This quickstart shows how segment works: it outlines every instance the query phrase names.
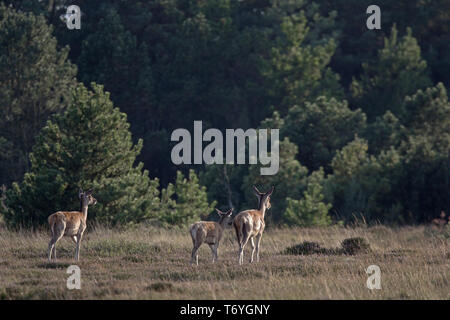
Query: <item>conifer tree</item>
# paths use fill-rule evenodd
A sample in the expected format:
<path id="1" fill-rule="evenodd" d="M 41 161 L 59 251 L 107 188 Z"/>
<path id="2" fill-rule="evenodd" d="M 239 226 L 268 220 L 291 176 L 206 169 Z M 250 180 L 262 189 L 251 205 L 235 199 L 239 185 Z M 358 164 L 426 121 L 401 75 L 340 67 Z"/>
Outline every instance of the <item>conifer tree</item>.
<path id="1" fill-rule="evenodd" d="M 56 39 L 52 34 L 53 28 L 47 24 L 44 17 L 17 11 L 0 3 L 0 183 L 9 185 L 12 181 L 21 179 L 25 171 L 29 168 L 28 155 L 35 141 L 35 137 L 43 126 L 50 115 L 61 111 L 64 105 L 63 101 L 69 97 L 70 88 L 75 84 L 76 67 L 67 60 L 69 47 L 58 48 Z"/>
<path id="2" fill-rule="evenodd" d="M 331 217 L 327 214 L 333 205 L 324 202 L 325 197 L 323 191 L 324 174 L 323 169 L 321 169 L 309 175 L 307 188 L 304 192 L 302 198 L 298 200 L 289 197 L 286 199 L 287 207 L 283 217 L 286 222 L 289 226 L 327 226 L 331 224 Z"/>
<path id="3" fill-rule="evenodd" d="M 208 202 L 207 196 L 206 187 L 200 185 L 199 180 L 193 169 L 191 169 L 187 178 L 178 170 L 175 184 L 170 183 L 166 188 L 162 190 L 161 197 L 161 209 L 157 218 L 164 226 L 185 226 L 201 218 L 205 218 L 213 211 L 217 201 Z"/>
<path id="4" fill-rule="evenodd" d="M 416 40 L 412 35 L 411 29 L 407 29 L 407 34 L 399 39 L 397 29 L 394 23 L 392 28 L 390 37 L 384 39 L 384 47 L 378 53 L 378 57 L 376 61 L 372 63 L 362 63 L 363 72 L 359 80 L 354 79 L 351 85 L 351 90 L 353 98 L 352 106 L 361 108 L 367 115 L 369 120 L 373 120 L 377 116 L 382 116 L 388 109 L 397 117 L 401 119 L 408 114 L 403 102 L 406 95 L 414 94 L 419 89 L 426 88 L 430 83 L 426 61 L 421 58 L 421 50 Z"/>
<path id="5" fill-rule="evenodd" d="M 77 191 L 80 187 L 84 189 L 93 188 L 98 204 L 89 210 L 89 220 L 99 220 L 111 223 L 120 223 L 137 222 L 150 217 L 159 206 L 158 180 L 150 180 L 147 171 L 142 171 L 142 164 L 134 165 L 136 157 L 142 148 L 142 139 L 133 144 L 126 115 L 113 105 L 109 98 L 109 93 L 103 91 L 103 87 L 92 82 L 92 92 L 80 84 L 73 91 L 71 103 L 63 114 L 55 115 L 41 131 L 30 155 L 31 169 L 25 176 L 22 183 L 14 183 L 12 188 L 7 192 L 6 204 L 9 209 L 4 216 L 10 226 L 35 226 L 46 222 L 47 216 L 58 210 L 78 210 Z"/>

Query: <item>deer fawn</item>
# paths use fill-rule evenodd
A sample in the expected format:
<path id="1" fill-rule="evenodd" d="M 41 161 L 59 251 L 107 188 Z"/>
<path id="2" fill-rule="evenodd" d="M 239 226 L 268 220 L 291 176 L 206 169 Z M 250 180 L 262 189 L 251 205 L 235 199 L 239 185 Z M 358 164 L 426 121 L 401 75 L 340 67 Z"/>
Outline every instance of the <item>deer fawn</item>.
<path id="1" fill-rule="evenodd" d="M 265 227 L 264 217 L 265 215 L 265 211 L 271 207 L 270 201 L 270 197 L 274 190 L 273 186 L 268 192 L 264 193 L 259 192 L 257 188 L 253 186 L 254 193 L 258 198 L 258 210 L 246 210 L 239 213 L 234 219 L 233 223 L 236 233 L 239 246 L 239 264 L 243 264 L 243 250 L 249 239 L 250 239 L 252 248 L 250 263 L 252 263 L 255 250 L 255 246 L 253 238 L 256 238 L 256 258 L 259 263 L 259 251 L 261 238 Z"/>
<path id="2" fill-rule="evenodd" d="M 92 204 L 94 205 L 98 202 L 92 195 L 92 189 L 85 192 L 80 188 L 79 191 L 80 207 L 80 211 L 59 211 L 49 216 L 48 219 L 51 229 L 52 237 L 49 243 L 48 250 L 48 260 L 51 261 L 52 256 L 56 261 L 56 243 L 64 236 L 69 236 L 76 245 L 75 260 L 79 261 L 79 253 L 81 241 L 85 230 L 88 210 L 88 206 Z"/>
<path id="3" fill-rule="evenodd" d="M 231 224 L 230 218 L 232 214 L 233 208 L 232 208 L 226 212 L 223 212 L 215 208 L 220 217 L 218 222 L 212 222 L 200 221 L 195 223 L 190 226 L 190 234 L 192 238 L 193 244 L 193 248 L 191 256 L 191 264 L 194 264 L 194 258 L 197 266 L 198 264 L 198 250 L 201 245 L 205 242 L 210 246 L 213 256 L 212 261 L 213 263 L 218 260 L 218 248 L 224 229 L 228 228 Z"/>

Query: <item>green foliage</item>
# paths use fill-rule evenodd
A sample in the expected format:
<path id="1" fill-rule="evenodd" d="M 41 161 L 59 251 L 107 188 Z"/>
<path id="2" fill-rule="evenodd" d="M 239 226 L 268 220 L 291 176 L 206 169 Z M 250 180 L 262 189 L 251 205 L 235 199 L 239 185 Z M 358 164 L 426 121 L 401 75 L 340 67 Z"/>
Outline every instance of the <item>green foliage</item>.
<path id="1" fill-rule="evenodd" d="M 408 121 L 408 135 L 399 148 L 404 157 L 403 174 L 403 180 L 399 181 L 399 201 L 405 204 L 405 208 L 410 214 L 410 220 L 417 221 L 428 221 L 438 216 L 441 210 L 449 212 L 450 206 L 450 104 L 445 87 L 441 83 L 436 86 L 425 90 L 420 90 L 415 94 L 405 99 L 406 104 L 411 111 L 411 115 Z"/>
<path id="2" fill-rule="evenodd" d="M 123 224 L 158 219 L 165 225 L 183 225 L 211 211 L 208 204 L 217 201 L 223 209 L 233 206 L 236 210 L 254 208 L 256 200 L 250 188 L 254 184 L 264 191 L 274 184 L 275 189 L 267 218 L 269 223 L 288 223 L 284 213 L 290 210 L 294 217 L 309 220 L 314 207 L 328 212 L 347 222 L 362 218 L 369 223 L 377 221 L 393 224 L 427 222 L 441 211 L 450 212 L 450 125 L 448 96 L 450 56 L 449 0 L 378 0 L 382 11 L 382 30 L 367 30 L 364 24 L 369 0 L 280 0 L 255 1 L 219 0 L 189 1 L 175 0 L 83 1 L 78 3 L 69 1 L 0 0 L 0 185 L 20 181 L 8 189 L 6 220 L 12 225 L 40 225 L 52 211 L 78 208 L 76 193 L 79 186 L 94 187 L 99 203 L 90 209 L 89 217 L 102 222 Z M 193 120 L 202 120 L 205 128 L 280 128 L 280 170 L 276 176 L 260 176 L 260 165 L 215 165 L 202 167 L 198 178 L 180 178 L 170 158 L 170 133 L 177 128 L 192 128 Z M 112 101 L 126 116 L 112 107 L 112 103 L 95 89 L 92 96 L 78 87 L 73 102 L 70 94 L 77 70 L 67 59 L 77 63 L 79 80 L 87 85 L 93 81 L 104 85 Z M 69 31 L 59 18 L 70 4 L 78 4 L 84 13 L 81 30 Z M 202 185 L 208 186 L 206 201 Z M 159 181 L 166 187 L 159 193 Z"/>
<path id="3" fill-rule="evenodd" d="M 350 177 L 362 166 L 368 163 L 369 159 L 367 154 L 368 146 L 367 141 L 356 137 L 353 141 L 347 144 L 342 150 L 338 151 L 332 161 L 333 173 L 338 176 L 343 177 Z"/>
<path id="4" fill-rule="evenodd" d="M 397 148 L 406 134 L 406 128 L 394 114 L 388 110 L 382 117 L 378 116 L 373 122 L 367 125 L 366 129 L 362 133 L 363 137 L 367 139 L 369 143 L 369 154 L 378 154 L 382 151 L 386 151 L 392 147 Z"/>
<path id="5" fill-rule="evenodd" d="M 330 225 L 332 221 L 328 213 L 332 206 L 332 205 L 324 202 L 323 188 L 321 184 L 324 178 L 323 170 L 320 170 L 311 174 L 307 188 L 307 190 L 303 193 L 303 197 L 299 200 L 292 199 L 287 196 L 287 207 L 283 217 L 288 225 L 293 226 L 303 226 L 307 227 L 312 226 L 321 226 L 321 227 Z"/>
<path id="6" fill-rule="evenodd" d="M 146 43 L 139 44 L 135 36 L 125 29 L 116 10 L 112 8 L 105 11 L 97 26 L 82 42 L 81 53 L 77 60 L 80 76 L 80 80 L 87 84 L 93 81 L 103 84 L 112 95 L 112 99 L 116 105 L 125 110 L 130 121 L 135 122 L 138 117 L 150 118 L 151 106 L 153 102 L 153 76 L 151 71 Z"/>
<path id="7" fill-rule="evenodd" d="M 401 158 L 397 151 L 393 149 L 383 152 L 377 157 L 367 155 L 368 146 L 367 141 L 357 137 L 350 143 L 337 153 L 332 162 L 333 171 L 333 175 L 328 178 L 328 183 L 334 188 L 334 201 L 333 206 L 339 217 L 348 222 L 357 219 L 362 219 L 368 221 L 402 221 L 398 214 L 402 210 L 402 206 L 392 197 L 395 190 L 394 186 L 398 178 L 399 171 L 401 167 Z"/>
<path id="8" fill-rule="evenodd" d="M 132 142 L 126 115 L 115 108 L 109 98 L 109 94 L 104 92 L 101 86 L 92 83 L 93 91 L 89 91 L 82 85 L 77 86 L 73 91 L 71 103 L 63 114 L 55 115 L 42 130 L 30 155 L 31 169 L 25 176 L 22 184 L 14 183 L 12 188 L 8 190 L 6 204 L 9 209 L 5 215 L 7 223 L 11 226 L 36 226 L 46 222 L 47 216 L 58 210 L 74 210 L 78 208 L 77 188 L 94 188 L 94 194 L 98 201 L 98 205 L 92 207 L 89 212 L 90 219 L 111 223 L 125 223 L 133 221 L 138 222 L 148 217 L 158 206 L 158 180 L 149 180 L 147 171 L 142 171 L 142 164 L 133 167 L 136 157 L 142 146 L 141 140 L 134 146 Z"/>
<path id="9" fill-rule="evenodd" d="M 408 110 L 404 106 L 403 101 L 405 96 L 413 93 L 419 89 L 424 88 L 430 84 L 431 82 L 427 74 L 427 64 L 421 57 L 421 52 L 416 40 L 412 35 L 411 29 L 407 29 L 407 34 L 398 40 L 396 25 L 391 28 L 391 34 L 389 38 L 385 38 L 384 43 L 384 47 L 378 53 L 378 59 L 373 63 L 364 62 L 362 66 L 363 70 L 360 80 L 354 79 L 351 86 L 352 95 L 354 99 L 353 105 L 361 107 L 370 119 L 383 114 L 388 110 L 398 117 L 402 117 L 406 116 Z"/>
<path id="10" fill-rule="evenodd" d="M 290 108 L 280 127 L 280 133 L 282 137 L 287 137 L 299 147 L 299 161 L 311 170 L 316 170 L 320 167 L 324 167 L 328 173 L 330 170 L 329 165 L 336 151 L 344 146 L 353 139 L 354 135 L 359 133 L 366 128 L 366 119 L 365 114 L 358 109 L 354 111 L 350 110 L 346 101 L 338 101 L 334 98 L 329 99 L 322 96 L 318 98 L 312 103 L 307 102 L 303 105 L 295 105 Z"/>
<path id="11" fill-rule="evenodd" d="M 303 10 L 299 12 L 282 18 L 279 34 L 277 32 L 275 43 L 278 45 L 271 48 L 271 59 L 264 74 L 271 80 L 272 84 L 270 89 L 274 97 L 274 103 L 278 109 L 285 112 L 291 105 L 304 103 L 305 101 L 312 100 L 320 95 L 331 96 L 342 96 L 342 90 L 339 83 L 339 76 L 331 71 L 327 66 L 336 48 L 336 44 L 332 38 L 322 44 L 313 45 L 304 42 L 309 30 L 308 21 Z"/>
<path id="12" fill-rule="evenodd" d="M 338 36 L 339 46 L 332 60 L 331 67 L 340 74 L 345 85 L 349 84 L 354 76 L 358 75 L 361 71 L 361 64 L 375 58 L 377 51 L 383 44 L 383 39 L 386 35 L 385 31 L 395 23 L 400 33 L 405 32 L 407 28 L 411 28 L 414 36 L 419 42 L 422 50 L 423 56 L 431 70 L 432 79 L 434 83 L 443 82 L 448 86 L 450 82 L 450 75 L 447 71 L 450 66 L 450 48 L 448 44 L 450 40 L 450 15 L 446 14 L 450 11 L 450 2 L 446 0 L 425 1 L 421 0 L 401 0 L 397 1 L 385 0 L 378 0 L 376 4 L 382 9 L 382 30 L 370 30 L 365 27 L 365 22 L 368 16 L 366 10 L 368 6 L 374 4 L 372 0 L 321 0 L 320 13 L 325 14 L 333 10 L 337 10 L 337 17 L 335 21 L 336 28 L 339 32 Z"/>
<path id="13" fill-rule="evenodd" d="M 175 185 L 170 183 L 167 188 L 162 190 L 161 195 L 161 210 L 156 218 L 166 226 L 184 226 L 210 214 L 214 209 L 217 202 L 208 203 L 206 187 L 200 185 L 198 177 L 193 170 L 190 170 L 188 178 L 185 178 L 183 174 L 178 170 Z"/>
<path id="14" fill-rule="evenodd" d="M 56 39 L 52 34 L 53 28 L 47 24 L 43 17 L 17 11 L 0 3 L 0 167 L 0 183 L 10 184 L 14 180 L 20 179 L 29 166 L 27 153 L 31 151 L 36 136 L 51 114 L 61 111 L 63 106 L 62 101 L 68 99 L 70 87 L 74 84 L 74 78 L 76 74 L 76 67 L 67 60 L 69 48 L 58 48 Z"/>

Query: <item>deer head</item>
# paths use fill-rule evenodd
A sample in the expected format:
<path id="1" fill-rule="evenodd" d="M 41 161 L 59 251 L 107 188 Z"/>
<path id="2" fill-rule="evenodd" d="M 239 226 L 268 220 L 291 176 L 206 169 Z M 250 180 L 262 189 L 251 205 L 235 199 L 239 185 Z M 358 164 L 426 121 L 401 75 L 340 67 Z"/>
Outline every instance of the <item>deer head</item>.
<path id="1" fill-rule="evenodd" d="M 83 192 L 83 191 L 80 187 L 79 192 L 79 197 L 82 208 L 91 205 L 95 205 L 97 202 L 97 200 L 92 196 L 93 190 L 91 189 L 87 191 Z"/>
<path id="2" fill-rule="evenodd" d="M 215 209 L 219 216 L 220 217 L 218 223 L 222 226 L 229 227 L 232 225 L 232 221 L 231 216 L 234 208 L 229 209 L 228 211 L 224 212 L 216 208 L 217 209 Z"/>
<path id="3" fill-rule="evenodd" d="M 274 190 L 274 185 L 268 192 L 264 193 L 259 191 L 256 187 L 257 186 L 253 186 L 253 190 L 258 199 L 258 206 L 260 210 L 264 202 L 266 209 L 270 209 L 271 208 L 270 197 Z"/>

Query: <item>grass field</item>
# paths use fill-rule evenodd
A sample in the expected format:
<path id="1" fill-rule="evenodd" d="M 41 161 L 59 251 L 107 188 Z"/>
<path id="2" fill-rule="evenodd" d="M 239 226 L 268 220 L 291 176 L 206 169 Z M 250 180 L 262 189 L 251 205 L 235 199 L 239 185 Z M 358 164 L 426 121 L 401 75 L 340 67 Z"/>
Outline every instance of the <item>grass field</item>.
<path id="1" fill-rule="evenodd" d="M 205 245 L 199 249 L 199 267 L 191 266 L 189 262 L 192 244 L 187 230 L 177 231 L 140 226 L 122 231 L 100 228 L 89 228 L 85 235 L 81 250 L 81 261 L 77 264 L 81 269 L 81 290 L 67 290 L 66 283 L 68 276 L 67 267 L 73 264 L 74 244 L 67 238 L 62 239 L 57 246 L 58 262 L 46 263 L 46 252 L 49 236 L 47 231 L 35 232 L 15 232 L 0 228 L 0 299 L 450 299 L 450 260 L 449 229 L 438 231 L 422 226 L 393 229 L 382 226 L 349 228 L 339 227 L 321 228 L 267 229 L 263 237 L 261 247 L 261 262 L 248 265 L 250 247 L 246 248 L 244 266 L 237 265 L 237 246 L 233 230 L 227 230 L 219 248 L 219 261 L 212 265 L 210 248 Z M 342 240 L 350 237 L 363 237 L 369 242 L 373 252 L 353 255 L 335 254 L 290 255 L 284 254 L 285 248 L 306 241 L 314 241 L 327 248 L 339 247 Z M 381 290 L 369 290 L 366 286 L 367 276 L 365 269 L 374 263 L 381 268 Z"/>

